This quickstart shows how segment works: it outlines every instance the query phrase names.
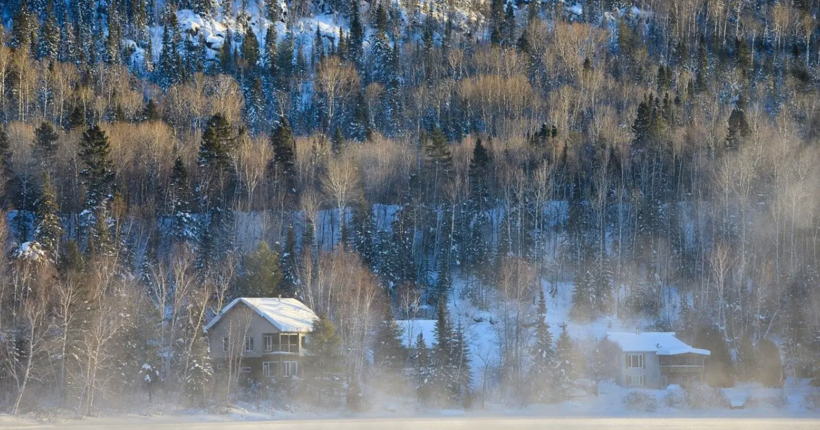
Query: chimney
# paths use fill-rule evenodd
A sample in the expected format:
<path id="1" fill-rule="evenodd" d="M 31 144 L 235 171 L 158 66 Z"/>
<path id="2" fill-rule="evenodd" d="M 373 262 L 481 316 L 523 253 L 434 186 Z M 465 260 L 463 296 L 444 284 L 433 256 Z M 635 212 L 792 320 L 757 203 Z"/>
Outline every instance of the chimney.
<path id="1" fill-rule="evenodd" d="M 638 336 L 640 333 L 640 328 L 638 327 L 637 326 L 635 331 Z"/>

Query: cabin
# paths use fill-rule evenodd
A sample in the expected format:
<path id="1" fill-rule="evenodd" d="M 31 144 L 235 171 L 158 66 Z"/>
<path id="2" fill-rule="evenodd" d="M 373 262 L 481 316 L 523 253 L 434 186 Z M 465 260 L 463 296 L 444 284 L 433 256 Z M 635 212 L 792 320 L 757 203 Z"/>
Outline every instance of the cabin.
<path id="1" fill-rule="evenodd" d="M 318 318 L 314 312 L 299 300 L 291 298 L 237 298 L 230 303 L 204 327 L 209 340 L 212 362 L 217 373 L 231 368 L 253 381 L 271 381 L 281 378 L 296 378 L 303 375 L 302 363 L 309 334 L 313 328 L 313 324 Z"/>
<path id="2" fill-rule="evenodd" d="M 598 351 L 607 365 L 606 373 L 622 386 L 662 389 L 673 383 L 688 388 L 702 380 L 705 360 L 710 354 L 709 350 L 695 348 L 678 339 L 673 332 L 647 332 L 641 333 L 611 332 L 599 344 Z"/>

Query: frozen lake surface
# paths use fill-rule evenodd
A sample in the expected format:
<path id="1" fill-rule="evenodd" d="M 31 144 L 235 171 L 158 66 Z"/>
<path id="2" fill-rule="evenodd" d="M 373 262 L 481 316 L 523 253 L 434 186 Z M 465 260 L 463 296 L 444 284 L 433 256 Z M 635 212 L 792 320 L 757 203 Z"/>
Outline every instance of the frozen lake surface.
<path id="1" fill-rule="evenodd" d="M 136 419 L 135 418 L 91 419 L 53 423 L 39 423 L 20 421 L 0 421 L 0 428 L 5 430 L 46 429 L 55 428 L 96 430 L 100 429 L 123 430 L 152 429 L 222 430 L 283 429 L 316 430 L 419 430 L 434 429 L 451 430 L 542 429 L 560 429 L 564 430 L 585 429 L 630 430 L 683 429 L 712 430 L 737 429 L 752 430 L 765 429 L 812 430 L 820 428 L 820 420 L 792 418 L 590 418 L 468 418 L 460 417 L 420 418 L 297 420 L 248 421 L 230 422 L 200 421 L 195 417 Z"/>

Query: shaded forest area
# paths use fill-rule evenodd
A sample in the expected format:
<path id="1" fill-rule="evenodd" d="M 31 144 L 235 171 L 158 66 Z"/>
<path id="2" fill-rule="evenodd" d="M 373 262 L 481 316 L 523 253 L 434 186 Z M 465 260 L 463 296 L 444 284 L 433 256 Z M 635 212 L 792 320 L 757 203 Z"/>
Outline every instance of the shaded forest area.
<path id="1" fill-rule="evenodd" d="M 563 283 L 573 285 L 572 320 L 582 323 L 608 317 L 651 322 L 650 328 L 677 331 L 684 340 L 712 351 L 707 380 L 716 386 L 763 377 L 768 385 L 782 384 L 783 375 L 820 380 L 820 204 L 819 2 L 812 0 L 585 0 L 578 3 L 450 0 L 446 2 L 273 1 L 149 0 L 8 0 L 0 10 L 6 27 L 0 34 L 0 154 L 4 235 L 0 282 L 0 407 L 16 413 L 56 404 L 84 414 L 125 405 L 135 389 L 162 392 L 181 403 L 211 404 L 242 393 L 212 373 L 202 326 L 235 296 L 297 296 L 323 317 L 315 363 L 318 405 L 332 405 L 342 391 L 354 406 L 384 373 L 396 384 L 440 404 L 469 404 L 478 393 L 516 402 L 559 400 L 576 377 L 594 373 L 595 361 L 567 370 L 554 355 L 574 354 L 566 331 L 554 343 L 544 321 L 543 280 L 549 302 Z M 455 296 L 497 316 L 499 349 L 492 377 L 475 389 L 460 321 L 443 306 Z M 415 348 L 413 358 L 400 346 L 394 321 L 420 315 L 439 318 L 436 349 Z M 183 9 L 225 26 L 218 44 L 181 19 Z M 319 29 L 319 15 L 338 23 L 338 35 Z M 344 376 L 338 386 L 327 382 L 329 368 Z M 271 387 L 272 394 L 300 390 L 290 385 Z"/>

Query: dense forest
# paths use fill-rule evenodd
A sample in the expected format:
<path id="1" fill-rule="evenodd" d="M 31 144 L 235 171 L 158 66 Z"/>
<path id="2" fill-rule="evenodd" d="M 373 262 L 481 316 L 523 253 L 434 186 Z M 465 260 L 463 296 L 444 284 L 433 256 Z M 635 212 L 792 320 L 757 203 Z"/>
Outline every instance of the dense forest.
<path id="1" fill-rule="evenodd" d="M 85 415 L 127 406 L 132 396 L 161 395 L 180 404 L 212 405 L 239 397 L 302 391 L 318 405 L 359 407 L 386 379 L 427 403 L 469 404 L 479 397 L 519 403 L 560 400 L 575 378 L 594 375 L 597 364 L 578 347 L 564 329 L 555 340 L 544 320 L 546 304 L 564 288 L 572 288 L 572 321 L 583 324 L 605 318 L 647 322 L 644 328 L 678 332 L 683 339 L 712 350 L 707 377 L 713 386 L 760 378 L 775 386 L 785 377 L 820 379 L 820 30 L 820 2 L 813 0 L 598 0 L 564 1 L 256 0 L 6 0 L 0 8 L 0 231 L 0 408 L 15 413 L 58 405 Z M 230 300 L 239 296 L 298 297 L 319 314 L 313 379 L 263 388 L 223 380 L 211 368 L 203 325 Z M 493 315 L 497 328 L 498 356 L 484 363 L 469 363 L 463 318 L 447 309 L 454 299 Z M 420 339 L 408 355 L 394 319 L 437 318 L 437 339 Z"/>

